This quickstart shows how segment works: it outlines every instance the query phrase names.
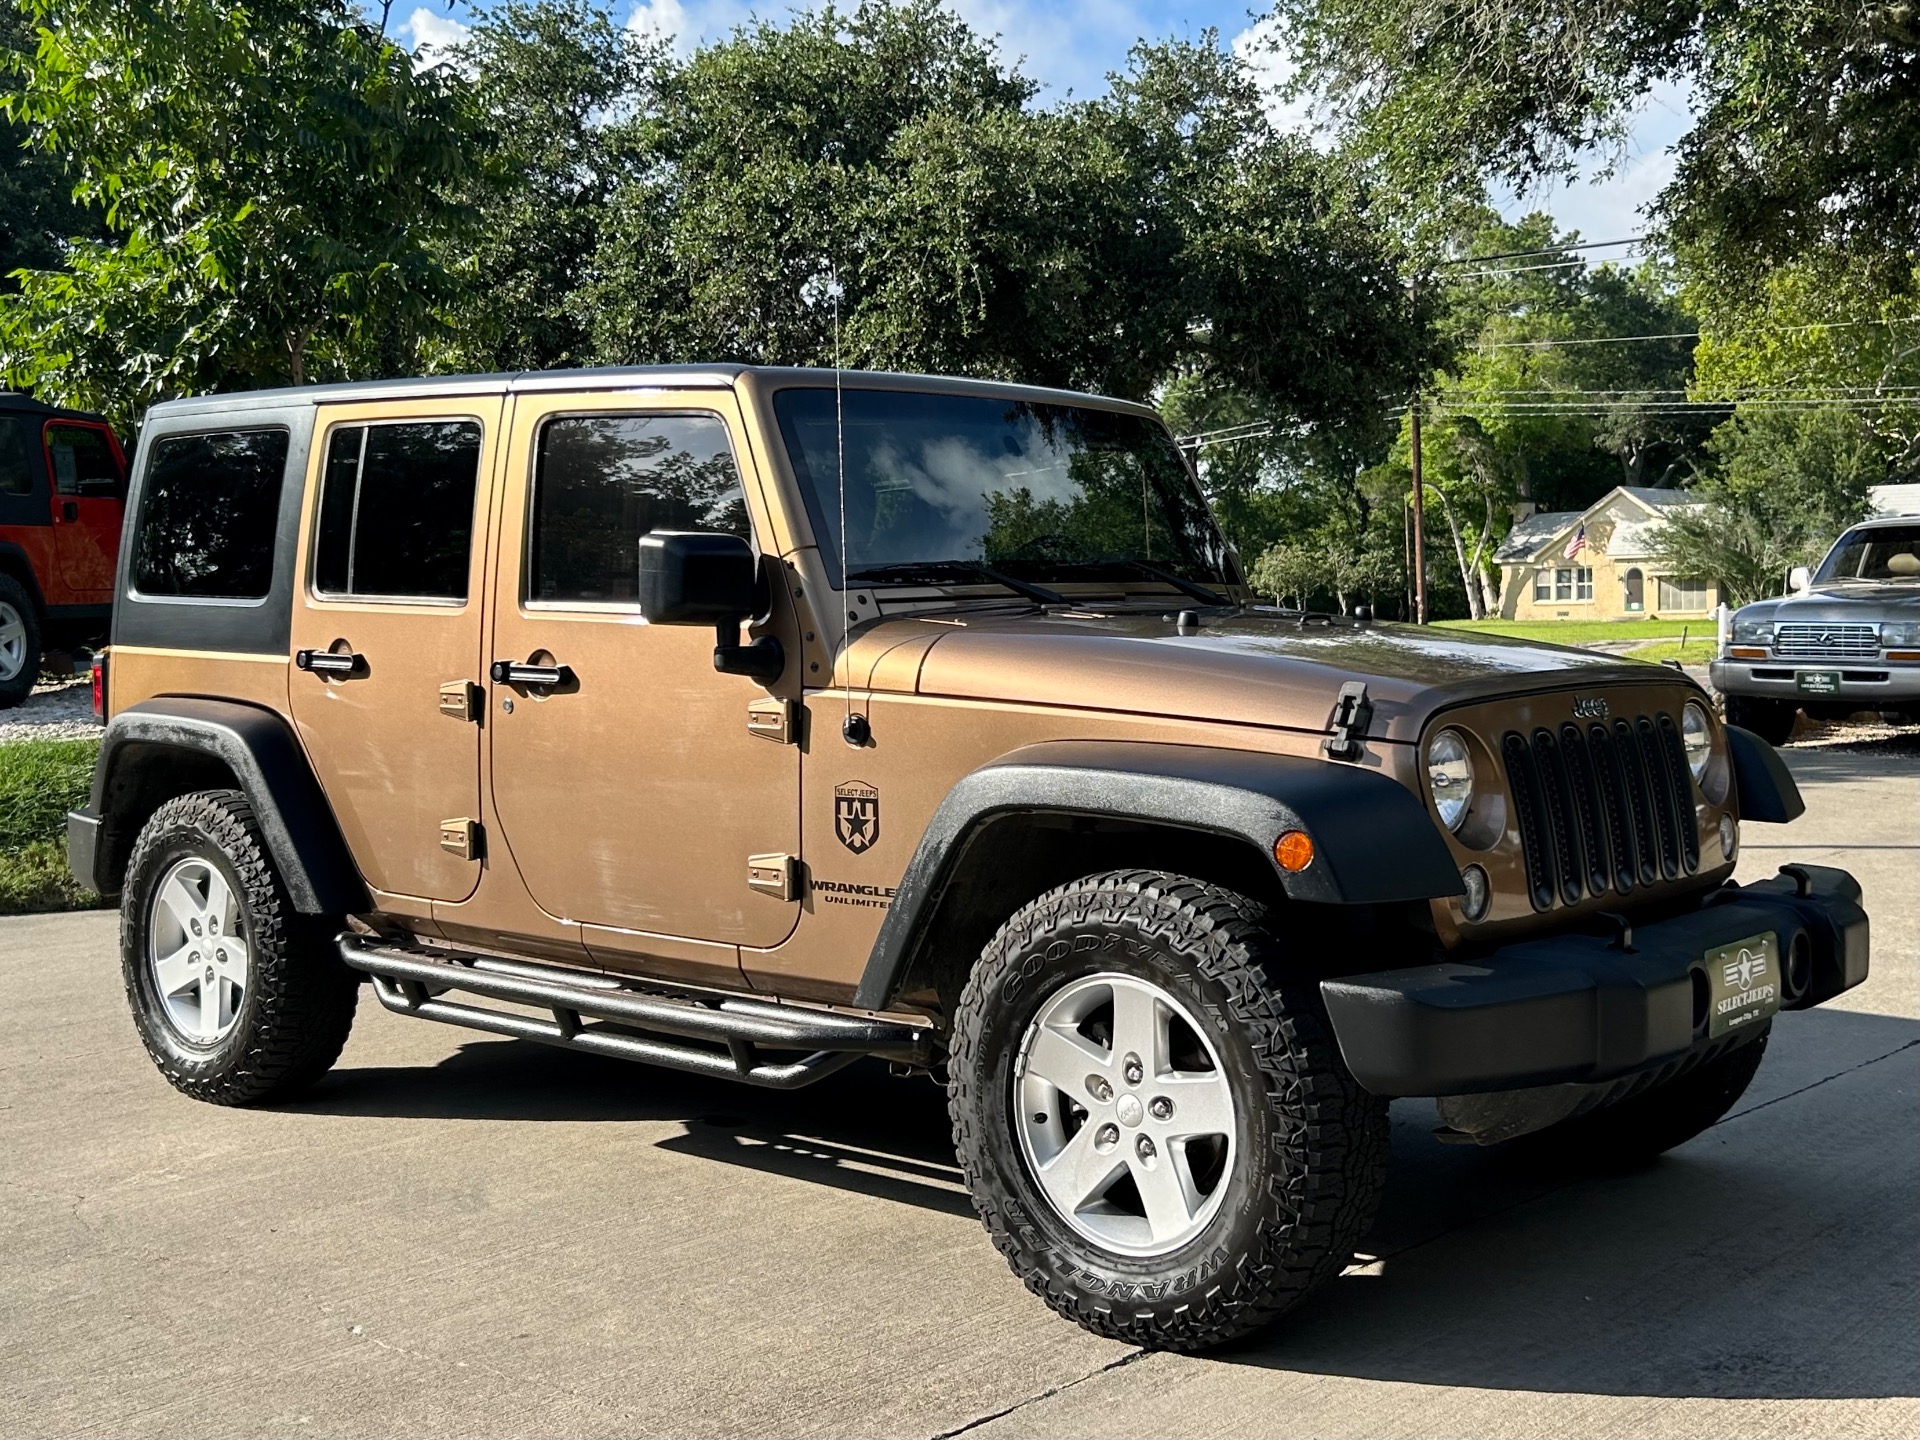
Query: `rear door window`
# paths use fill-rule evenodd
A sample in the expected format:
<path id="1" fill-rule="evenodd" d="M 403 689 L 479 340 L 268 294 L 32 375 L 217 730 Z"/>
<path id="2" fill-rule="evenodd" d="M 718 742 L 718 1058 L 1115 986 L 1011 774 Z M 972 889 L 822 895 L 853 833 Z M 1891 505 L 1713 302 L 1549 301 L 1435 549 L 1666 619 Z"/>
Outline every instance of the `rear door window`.
<path id="1" fill-rule="evenodd" d="M 122 471 L 106 431 L 96 426 L 73 424 L 52 424 L 46 428 L 46 447 L 57 493 L 65 496 L 122 497 L 124 493 Z"/>
<path id="2" fill-rule="evenodd" d="M 655 529 L 721 532 L 751 539 L 741 482 L 725 424 L 716 414 L 621 414 L 555 417 L 545 424 L 538 438 L 527 599 L 537 603 L 638 605 L 638 540 Z"/>
<path id="3" fill-rule="evenodd" d="M 461 601 L 466 600 L 483 429 L 479 421 L 464 419 L 339 426 L 330 435 L 322 486 L 314 578 L 317 592 L 340 596 Z"/>
<path id="4" fill-rule="evenodd" d="M 289 431 L 281 427 L 166 436 L 154 442 L 147 466 L 131 564 L 134 589 L 146 596 L 262 600 L 271 588 L 277 516 L 290 443 Z"/>

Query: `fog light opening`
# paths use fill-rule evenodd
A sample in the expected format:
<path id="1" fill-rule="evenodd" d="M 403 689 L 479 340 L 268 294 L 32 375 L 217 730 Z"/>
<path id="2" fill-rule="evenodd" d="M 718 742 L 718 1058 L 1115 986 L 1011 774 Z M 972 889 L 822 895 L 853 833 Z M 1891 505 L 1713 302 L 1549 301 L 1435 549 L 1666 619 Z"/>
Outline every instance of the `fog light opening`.
<path id="1" fill-rule="evenodd" d="M 1693 1029 L 1696 1034 L 1703 1033 L 1708 1025 L 1711 995 L 1709 978 L 1703 968 L 1696 966 L 1691 971 Z"/>
<path id="2" fill-rule="evenodd" d="M 1720 818 L 1718 827 L 1720 844 L 1725 859 L 1730 860 L 1734 858 L 1737 845 L 1737 827 L 1731 815 L 1723 814 Z"/>
<path id="3" fill-rule="evenodd" d="M 1460 902 L 1463 918 L 1470 922 L 1478 922 L 1486 916 L 1490 902 L 1490 884 L 1485 871 L 1479 865 L 1469 865 L 1462 870 L 1461 877 L 1465 893 Z"/>
<path id="4" fill-rule="evenodd" d="M 1811 982 L 1811 945 L 1809 937 L 1805 931 L 1796 931 L 1789 945 L 1784 977 L 1785 999 L 1790 1002 L 1799 1000 L 1807 993 Z"/>

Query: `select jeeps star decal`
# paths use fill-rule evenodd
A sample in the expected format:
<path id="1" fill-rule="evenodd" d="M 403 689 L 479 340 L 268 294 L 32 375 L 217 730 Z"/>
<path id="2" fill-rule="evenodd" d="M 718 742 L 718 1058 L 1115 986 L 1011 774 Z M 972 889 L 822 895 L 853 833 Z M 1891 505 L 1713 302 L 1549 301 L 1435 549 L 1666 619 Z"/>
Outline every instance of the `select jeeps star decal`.
<path id="1" fill-rule="evenodd" d="M 1593 697 L 1585 698 L 1575 697 L 1573 704 L 1573 714 L 1576 719 L 1596 719 L 1605 718 L 1609 713 L 1609 704 L 1605 697 Z"/>
<path id="2" fill-rule="evenodd" d="M 855 854 L 863 853 L 876 844 L 880 833 L 879 796 L 877 788 L 858 781 L 848 781 L 835 786 L 834 826 L 836 835 L 843 845 Z"/>

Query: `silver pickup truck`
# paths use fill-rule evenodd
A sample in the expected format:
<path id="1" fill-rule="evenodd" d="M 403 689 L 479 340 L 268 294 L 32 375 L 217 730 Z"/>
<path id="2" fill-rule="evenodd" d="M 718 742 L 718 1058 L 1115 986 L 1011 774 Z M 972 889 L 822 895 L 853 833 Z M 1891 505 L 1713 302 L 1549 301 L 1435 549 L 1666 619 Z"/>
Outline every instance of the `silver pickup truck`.
<path id="1" fill-rule="evenodd" d="M 1711 666 L 1711 683 L 1725 696 L 1728 722 L 1756 732 L 1775 745 L 1785 742 L 1800 710 L 1817 719 L 1840 719 L 1864 710 L 1896 714 L 1905 722 L 1920 722 L 1920 515 L 1869 520 L 1846 530 L 1811 576 L 1803 567 L 1793 573 L 1790 596 L 1745 606 L 1733 616 L 1728 640 Z"/>

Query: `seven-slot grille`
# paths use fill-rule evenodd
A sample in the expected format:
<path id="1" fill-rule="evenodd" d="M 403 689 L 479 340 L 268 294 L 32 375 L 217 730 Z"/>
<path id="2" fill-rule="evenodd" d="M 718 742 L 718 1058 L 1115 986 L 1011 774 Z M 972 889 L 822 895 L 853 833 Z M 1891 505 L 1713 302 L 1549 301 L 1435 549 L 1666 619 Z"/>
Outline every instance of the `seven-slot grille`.
<path id="1" fill-rule="evenodd" d="M 1684 748 L 1673 716 L 1664 713 L 1608 722 L 1576 723 L 1506 733 L 1500 745 L 1516 814 L 1532 904 L 1539 912 L 1611 891 L 1621 894 L 1698 871 L 1700 858 L 1698 833 Z"/>
<path id="2" fill-rule="evenodd" d="M 1846 659 L 1875 657 L 1879 649 L 1878 626 L 1866 623 L 1834 623 L 1794 622 L 1777 625 L 1773 651 L 1782 657 Z"/>

